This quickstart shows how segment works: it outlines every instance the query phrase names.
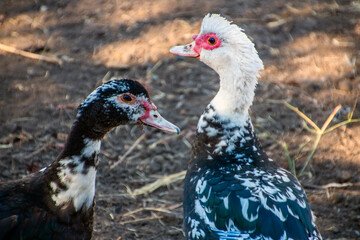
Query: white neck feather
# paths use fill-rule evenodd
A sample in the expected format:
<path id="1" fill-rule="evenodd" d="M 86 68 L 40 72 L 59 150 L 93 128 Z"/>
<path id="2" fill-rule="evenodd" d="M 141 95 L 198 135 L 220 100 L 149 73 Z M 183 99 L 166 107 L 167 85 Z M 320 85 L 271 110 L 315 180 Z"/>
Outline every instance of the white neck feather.
<path id="1" fill-rule="evenodd" d="M 72 202 L 75 211 L 79 211 L 83 207 L 88 210 L 92 206 L 95 194 L 96 168 L 95 166 L 86 166 L 85 159 L 93 160 L 95 165 L 97 164 L 97 156 L 100 151 L 100 147 L 101 143 L 100 140 L 92 140 L 85 138 L 84 141 L 85 146 L 82 150 L 80 155 L 71 156 L 71 157 L 60 160 L 57 174 L 60 182 L 67 188 L 65 190 L 60 188 L 55 181 L 50 183 L 53 192 L 52 198 L 56 205 L 56 206 L 65 207 Z"/>
<path id="2" fill-rule="evenodd" d="M 217 94 L 211 102 L 215 109 L 218 114 L 223 117 L 231 119 L 233 118 L 237 118 L 237 121 L 246 121 L 248 116 L 248 112 L 249 108 L 252 104 L 254 96 L 254 92 L 257 82 L 256 75 L 246 74 L 239 71 L 233 72 L 229 71 L 225 71 L 220 74 L 220 88 Z"/>

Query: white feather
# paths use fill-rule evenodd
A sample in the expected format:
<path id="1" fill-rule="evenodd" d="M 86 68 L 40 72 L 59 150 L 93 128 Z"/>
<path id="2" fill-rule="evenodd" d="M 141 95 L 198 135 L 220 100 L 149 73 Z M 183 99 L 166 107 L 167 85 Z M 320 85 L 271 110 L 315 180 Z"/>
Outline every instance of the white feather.
<path id="1" fill-rule="evenodd" d="M 201 49 L 200 60 L 215 70 L 220 75 L 220 90 L 211 103 L 214 107 L 217 113 L 222 116 L 230 118 L 235 122 L 243 122 L 247 120 L 248 110 L 253 101 L 255 89 L 259 75 L 259 71 L 263 69 L 263 63 L 259 57 L 254 45 L 240 27 L 228 21 L 219 15 L 215 14 L 207 14 L 203 20 L 200 34 L 215 33 L 222 40 L 222 46 L 212 50 Z"/>
<path id="2" fill-rule="evenodd" d="M 89 158 L 90 157 L 95 153 L 98 154 L 100 151 L 101 141 L 99 140 L 93 140 L 86 138 L 84 140 L 85 146 L 82 151 L 82 155 L 85 157 Z"/>
<path id="3" fill-rule="evenodd" d="M 84 163 L 80 163 L 74 170 L 72 173 L 69 168 L 62 168 L 58 174 L 60 181 L 65 185 L 67 189 L 56 193 L 55 192 L 58 188 L 55 182 L 51 182 L 50 186 L 54 192 L 52 198 L 56 206 L 61 206 L 67 203 L 72 201 L 74 206 L 75 211 L 79 211 L 82 206 L 84 206 L 89 209 L 92 205 L 95 193 L 95 183 L 96 171 L 95 167 L 88 167 L 86 174 L 82 173 Z"/>

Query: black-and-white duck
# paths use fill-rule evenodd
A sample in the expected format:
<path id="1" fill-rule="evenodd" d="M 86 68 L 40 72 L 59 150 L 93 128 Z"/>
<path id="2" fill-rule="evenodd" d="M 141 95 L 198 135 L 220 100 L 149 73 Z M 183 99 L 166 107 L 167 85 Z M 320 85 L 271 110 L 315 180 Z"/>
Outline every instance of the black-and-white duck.
<path id="1" fill-rule="evenodd" d="M 193 37 L 194 41 L 188 45 L 172 47 L 170 52 L 181 56 L 196 57 L 216 71 L 220 77 L 220 89 L 214 98 L 206 108 L 199 121 L 196 138 L 193 149 L 193 156 L 189 163 L 185 183 L 183 206 L 184 210 L 184 223 L 186 239 L 271 239 L 276 240 L 283 239 L 322 239 L 314 223 L 314 217 L 310 209 L 306 195 L 298 180 L 289 172 L 281 167 L 266 155 L 255 135 L 249 113 L 249 108 L 252 104 L 259 71 L 263 69 L 263 64 L 254 46 L 242 29 L 216 14 L 207 14 L 203 20 L 200 33 Z"/>
<path id="2" fill-rule="evenodd" d="M 122 79 L 124 80 L 112 80 L 103 84 L 91 93 L 79 107 L 76 119 L 73 125 L 64 149 L 52 164 L 42 170 L 23 179 L 14 181 L 0 183 L 0 239 L 32 240 L 37 239 L 57 239 L 61 240 L 80 239 L 90 239 L 92 235 L 95 191 L 95 183 L 101 140 L 108 131 L 117 126 L 127 124 L 145 124 L 168 132 L 179 133 L 179 128 L 166 120 L 160 115 L 144 87 L 138 81 Z"/>

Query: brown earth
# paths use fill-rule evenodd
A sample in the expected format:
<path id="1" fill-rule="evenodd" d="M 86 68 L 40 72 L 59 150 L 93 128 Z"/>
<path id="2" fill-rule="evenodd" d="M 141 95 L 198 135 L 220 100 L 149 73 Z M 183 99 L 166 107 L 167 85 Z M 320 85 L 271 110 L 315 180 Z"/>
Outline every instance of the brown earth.
<path id="1" fill-rule="evenodd" d="M 286 142 L 290 158 L 295 159 L 297 173 L 303 167 L 314 141 L 309 143 L 298 153 L 303 144 L 315 136 L 305 129 L 299 116 L 283 104 L 282 99 L 297 107 L 321 127 L 336 105 L 343 105 L 330 126 L 345 120 L 356 102 L 359 106 L 360 78 L 360 2 L 352 0 L 312 0 L 302 1 L 268 0 L 264 1 L 164 0 L 143 1 L 89 0 L 1 0 L 0 5 L 0 43 L 31 52 L 61 59 L 62 65 L 32 59 L 0 51 L 0 180 L 17 179 L 29 174 L 29 170 L 48 165 L 61 150 L 75 116 L 76 106 L 102 81 L 114 76 L 137 79 L 146 85 L 162 115 L 182 128 L 181 136 L 173 136 L 148 128 L 143 131 L 140 126 L 121 127 L 110 133 L 103 142 L 101 160 L 97 178 L 97 198 L 94 239 L 182 239 L 182 181 L 173 182 L 146 195 L 132 196 L 127 193 L 153 182 L 160 177 L 180 172 L 186 168 L 198 118 L 218 89 L 218 77 L 211 69 L 194 59 L 181 60 L 169 54 L 168 50 L 172 45 L 189 43 L 193 33 L 198 33 L 202 17 L 208 12 L 221 13 L 243 27 L 253 39 L 265 66 L 257 91 L 252 113 L 258 134 L 268 154 L 285 167 L 289 168 L 284 148 L 278 142 Z M 360 123 L 352 123 L 325 134 L 321 140 L 317 150 L 304 174 L 299 177 L 306 189 L 311 206 L 317 218 L 317 224 L 325 239 L 360 239 Z M 146 136 L 118 166 L 110 168 L 144 132 Z M 355 107 L 353 118 L 360 118 L 359 107 Z M 323 187 L 330 183 L 339 183 L 341 187 Z"/>

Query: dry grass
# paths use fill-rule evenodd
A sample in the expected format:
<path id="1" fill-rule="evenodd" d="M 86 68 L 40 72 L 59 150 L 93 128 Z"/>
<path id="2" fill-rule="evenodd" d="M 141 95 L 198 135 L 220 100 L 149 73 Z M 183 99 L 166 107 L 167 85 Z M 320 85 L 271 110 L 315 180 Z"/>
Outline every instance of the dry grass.
<path id="1" fill-rule="evenodd" d="M 138 189 L 133 190 L 135 191 L 130 191 L 130 195 L 135 195 L 133 196 L 142 195 L 146 195 L 150 193 L 163 186 L 168 186 L 173 183 L 184 179 L 186 174 L 186 171 L 182 171 L 177 173 L 166 176 L 159 178 L 154 182 L 150 184 L 144 186 Z"/>
<path id="2" fill-rule="evenodd" d="M 297 176 L 302 176 L 308 165 L 313 157 L 324 134 L 328 133 L 340 127 L 350 123 L 360 122 L 360 119 L 353 119 L 353 114 L 355 110 L 357 101 L 359 99 L 356 99 L 355 103 L 352 110 L 349 114 L 347 120 L 339 123 L 329 128 L 328 127 L 331 122 L 341 107 L 339 104 L 332 112 L 324 123 L 321 128 L 316 125 L 313 120 L 312 120 L 298 109 L 287 102 L 283 101 L 284 105 L 290 109 L 295 112 L 305 121 L 304 127 L 311 133 L 313 134 L 313 145 L 308 155 L 305 163 Z M 296 175 L 295 168 L 295 162 L 294 158 L 291 158 L 287 149 L 286 143 L 282 143 L 281 146 L 283 147 L 288 160 L 291 171 Z M 308 141 L 300 146 L 298 154 L 300 155 L 303 148 L 312 141 Z M 312 126 L 312 129 L 308 127 L 305 122 Z"/>

